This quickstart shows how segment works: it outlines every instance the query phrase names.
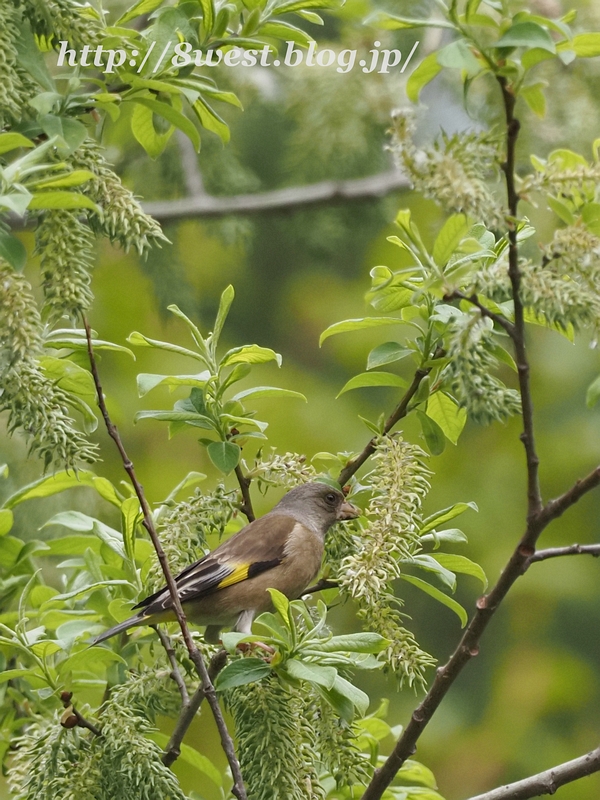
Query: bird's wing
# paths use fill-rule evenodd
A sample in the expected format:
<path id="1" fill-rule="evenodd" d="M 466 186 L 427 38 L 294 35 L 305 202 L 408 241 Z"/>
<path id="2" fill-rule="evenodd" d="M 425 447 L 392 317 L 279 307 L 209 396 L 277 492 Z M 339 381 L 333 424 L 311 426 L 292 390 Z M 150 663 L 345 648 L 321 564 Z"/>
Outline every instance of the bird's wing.
<path id="1" fill-rule="evenodd" d="M 255 576 L 281 564 L 286 555 L 286 546 L 290 534 L 298 523 L 295 519 L 279 514 L 269 514 L 251 523 L 200 560 L 189 566 L 176 576 L 175 580 L 182 603 L 202 597 Z M 165 587 L 137 604 L 135 608 L 144 609 L 144 613 L 153 614 L 171 607 L 171 599 L 169 589 Z"/>

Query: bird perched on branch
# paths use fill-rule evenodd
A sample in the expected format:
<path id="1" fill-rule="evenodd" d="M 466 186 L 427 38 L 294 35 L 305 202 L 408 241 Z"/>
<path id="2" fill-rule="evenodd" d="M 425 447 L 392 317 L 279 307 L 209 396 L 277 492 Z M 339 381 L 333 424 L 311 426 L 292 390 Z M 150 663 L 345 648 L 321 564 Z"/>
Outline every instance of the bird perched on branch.
<path id="1" fill-rule="evenodd" d="M 326 533 L 335 522 L 356 518 L 361 511 L 346 500 L 342 492 L 323 483 L 314 482 L 301 485 L 289 491 L 269 513 L 249 524 L 210 553 L 185 569 L 174 578 L 186 617 L 192 622 L 206 626 L 205 641 L 218 642 L 221 627 L 234 627 L 238 632 L 249 633 L 255 616 L 272 608 L 271 598 L 267 588 L 277 589 L 290 599 L 299 598 L 320 570 Z M 132 627 L 175 620 L 169 588 L 165 587 L 138 603 L 138 613 L 103 633 L 95 639 L 96 644 Z"/>

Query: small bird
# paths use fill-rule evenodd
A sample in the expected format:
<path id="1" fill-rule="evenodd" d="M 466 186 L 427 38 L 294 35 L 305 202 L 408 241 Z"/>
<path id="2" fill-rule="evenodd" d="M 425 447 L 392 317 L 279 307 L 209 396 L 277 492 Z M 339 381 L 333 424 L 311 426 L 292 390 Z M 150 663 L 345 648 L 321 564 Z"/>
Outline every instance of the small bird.
<path id="1" fill-rule="evenodd" d="M 186 568 L 174 578 L 186 616 L 192 622 L 206 626 L 205 642 L 218 643 L 221 627 L 233 627 L 236 631 L 249 634 L 255 616 L 273 607 L 268 588 L 277 589 L 290 599 L 299 598 L 320 570 L 326 533 L 335 522 L 359 517 L 361 511 L 346 500 L 342 492 L 324 483 L 312 482 L 295 487 L 266 515 L 250 523 L 210 553 Z M 96 644 L 132 627 L 176 620 L 169 591 L 166 586 L 134 606 L 139 609 L 137 614 L 109 629 L 94 640 Z"/>

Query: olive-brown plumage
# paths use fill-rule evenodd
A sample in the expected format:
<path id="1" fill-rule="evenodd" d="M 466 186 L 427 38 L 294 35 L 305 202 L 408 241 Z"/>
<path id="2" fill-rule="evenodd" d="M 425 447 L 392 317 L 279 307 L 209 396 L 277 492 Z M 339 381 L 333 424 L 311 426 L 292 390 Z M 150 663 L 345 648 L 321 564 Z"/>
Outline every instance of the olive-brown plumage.
<path id="1" fill-rule="evenodd" d="M 288 492 L 271 512 L 249 524 L 206 556 L 183 570 L 175 579 L 181 601 L 188 619 L 195 623 L 207 626 L 204 639 L 217 642 L 221 627 L 234 627 L 238 631 L 249 633 L 254 616 L 272 608 L 269 588 L 277 589 L 290 599 L 298 598 L 315 578 L 321 566 L 325 534 L 336 521 L 354 518 L 361 512 L 346 500 L 342 492 L 322 483 L 315 482 L 301 485 Z M 169 590 L 165 587 L 134 606 L 140 609 L 137 614 L 102 634 L 96 639 L 97 643 L 131 627 L 175 619 Z"/>

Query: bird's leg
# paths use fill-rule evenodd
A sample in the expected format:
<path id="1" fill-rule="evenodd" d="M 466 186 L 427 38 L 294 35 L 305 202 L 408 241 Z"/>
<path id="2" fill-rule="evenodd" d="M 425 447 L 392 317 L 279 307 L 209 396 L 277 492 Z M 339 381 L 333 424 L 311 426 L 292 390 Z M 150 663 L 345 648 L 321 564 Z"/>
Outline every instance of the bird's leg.
<path id="1" fill-rule="evenodd" d="M 255 609 L 249 609 L 240 613 L 236 623 L 235 630 L 250 636 L 252 632 L 251 628 L 255 613 Z M 275 652 L 274 648 L 260 641 L 254 642 L 241 642 L 237 644 L 237 649 L 244 653 L 248 652 L 254 648 L 258 648 L 263 650 L 272 656 Z"/>

